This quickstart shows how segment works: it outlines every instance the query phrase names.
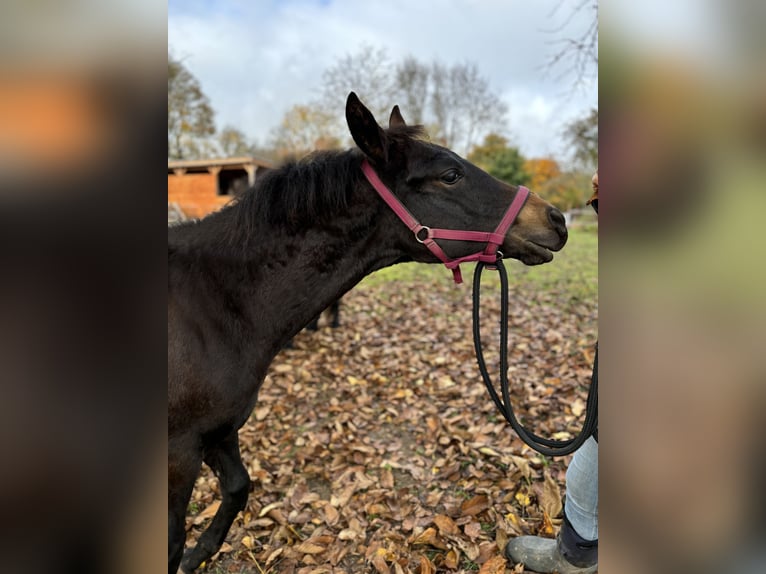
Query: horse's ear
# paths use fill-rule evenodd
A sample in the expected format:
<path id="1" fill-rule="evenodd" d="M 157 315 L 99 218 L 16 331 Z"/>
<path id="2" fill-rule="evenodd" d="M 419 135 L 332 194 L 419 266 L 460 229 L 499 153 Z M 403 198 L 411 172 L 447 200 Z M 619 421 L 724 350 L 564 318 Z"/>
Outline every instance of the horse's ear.
<path id="1" fill-rule="evenodd" d="M 373 163 L 384 164 L 388 161 L 387 140 L 385 133 L 379 125 L 370 111 L 364 106 L 355 93 L 351 92 L 348 97 L 346 105 L 346 118 L 352 137 L 357 145 Z"/>
<path id="2" fill-rule="evenodd" d="M 406 125 L 405 121 L 401 113 L 398 105 L 395 105 L 392 110 L 389 120 L 389 129 L 396 127 L 405 127 Z"/>

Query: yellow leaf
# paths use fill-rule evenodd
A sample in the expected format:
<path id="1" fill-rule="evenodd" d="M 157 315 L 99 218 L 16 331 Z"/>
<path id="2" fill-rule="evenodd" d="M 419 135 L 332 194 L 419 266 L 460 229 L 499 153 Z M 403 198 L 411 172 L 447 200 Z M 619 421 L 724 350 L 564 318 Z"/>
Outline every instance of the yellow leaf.
<path id="1" fill-rule="evenodd" d="M 458 552 L 453 549 L 452 548 L 447 554 L 444 560 L 444 567 L 455 570 L 458 566 L 459 558 Z"/>
<path id="2" fill-rule="evenodd" d="M 551 519 L 546 511 L 543 511 L 543 517 L 537 532 L 537 534 L 546 537 L 552 538 L 554 535 L 554 531 Z"/>
<path id="3" fill-rule="evenodd" d="M 516 493 L 515 498 L 519 504 L 523 507 L 529 506 L 531 502 L 531 500 L 529 496 L 525 493 L 524 493 L 520 491 Z"/>

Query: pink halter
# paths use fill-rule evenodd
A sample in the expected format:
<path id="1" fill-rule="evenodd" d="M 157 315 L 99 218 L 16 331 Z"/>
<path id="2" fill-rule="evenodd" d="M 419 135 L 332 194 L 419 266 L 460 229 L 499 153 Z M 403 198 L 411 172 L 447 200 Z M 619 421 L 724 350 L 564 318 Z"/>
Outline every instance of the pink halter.
<path id="1" fill-rule="evenodd" d="M 365 158 L 362 163 L 362 171 L 367 179 L 380 196 L 414 234 L 417 241 L 425 245 L 448 269 L 452 270 L 455 283 L 462 283 L 462 276 L 459 267 L 460 263 L 479 261 L 487 263 L 494 263 L 498 258 L 498 248 L 502 243 L 507 231 L 521 210 L 530 192 L 525 186 L 519 186 L 516 194 L 500 222 L 493 232 L 485 232 L 431 228 L 421 224 L 383 183 Z M 486 246 L 484 250 L 460 258 L 450 259 L 435 241 L 437 239 L 458 240 L 476 242 L 485 242 Z"/>

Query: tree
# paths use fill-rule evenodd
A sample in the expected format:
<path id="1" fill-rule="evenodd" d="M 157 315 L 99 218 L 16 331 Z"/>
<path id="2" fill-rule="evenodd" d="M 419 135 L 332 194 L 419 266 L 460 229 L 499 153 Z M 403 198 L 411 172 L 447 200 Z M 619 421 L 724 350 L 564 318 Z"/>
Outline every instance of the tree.
<path id="1" fill-rule="evenodd" d="M 436 62 L 431 67 L 431 104 L 438 130 L 436 136 L 442 144 L 465 154 L 475 142 L 477 137 L 491 128 L 504 124 L 508 106 L 490 90 L 488 80 L 480 74 L 476 65 L 472 63 L 458 64 L 448 67 Z"/>
<path id="2" fill-rule="evenodd" d="M 295 105 L 284 116 L 281 123 L 272 131 L 272 146 L 276 155 L 280 157 L 303 155 L 313 150 L 320 149 L 333 149 L 341 147 L 341 140 L 337 137 L 334 125 L 336 118 L 316 106 Z"/>
<path id="3" fill-rule="evenodd" d="M 395 73 L 395 83 L 397 93 L 395 97 L 396 101 L 406 112 L 406 120 L 411 124 L 425 124 L 426 114 L 429 94 L 430 70 L 428 66 L 420 62 L 412 56 L 408 56 L 397 65 Z"/>
<path id="4" fill-rule="evenodd" d="M 209 137 L 215 133 L 214 112 L 198 81 L 186 68 L 182 63 L 168 54 L 168 159 L 187 159 L 199 157 L 205 151 L 209 150 L 210 143 Z"/>
<path id="5" fill-rule="evenodd" d="M 337 119 L 332 124 L 335 138 L 346 138 L 346 127 L 338 110 L 342 110 L 349 92 L 354 91 L 381 122 L 385 122 L 394 104 L 399 104 L 409 124 L 426 124 L 435 141 L 464 154 L 488 131 L 504 123 L 508 107 L 491 90 L 487 79 L 481 75 L 476 64 L 469 63 L 447 66 L 437 62 L 426 64 L 409 55 L 394 66 L 385 50 L 365 46 L 355 54 L 346 55 L 323 73 L 320 102 L 311 106 L 320 108 L 324 113 Z"/>
<path id="6" fill-rule="evenodd" d="M 484 139 L 482 144 L 474 147 L 466 158 L 493 176 L 512 185 L 527 185 L 531 176 L 524 170 L 524 160 L 517 148 L 508 146 L 508 139 L 496 133 L 489 133 Z"/>
<path id="7" fill-rule="evenodd" d="M 578 0 L 572 7 L 569 13 L 561 23 L 548 32 L 558 35 L 568 28 L 566 37 L 556 39 L 553 43 L 558 48 L 548 60 L 547 67 L 550 71 L 555 68 L 563 69 L 563 73 L 572 72 L 574 76 L 574 87 L 581 85 L 586 77 L 598 75 L 598 49 L 599 45 L 598 6 L 598 0 Z M 587 23 L 587 27 L 572 31 L 573 22 L 579 21 L 577 17 L 585 11 L 591 12 Z M 552 21 L 565 3 L 559 2 L 551 12 L 550 17 Z"/>
<path id="8" fill-rule="evenodd" d="M 530 175 L 529 186 L 535 191 L 539 189 L 549 181 L 561 175 L 561 170 L 558 163 L 553 158 L 536 158 L 524 161 L 524 169 Z"/>
<path id="9" fill-rule="evenodd" d="M 567 171 L 549 180 L 540 187 L 535 190 L 541 197 L 563 211 L 567 211 L 579 207 L 583 207 L 585 203 L 592 193 L 591 184 L 591 174 L 580 171 Z"/>
<path id="10" fill-rule="evenodd" d="M 581 164 L 584 169 L 594 169 L 598 162 L 598 110 L 594 108 L 590 111 L 588 115 L 572 122 L 565 128 L 564 135 L 572 145 L 574 149 L 574 159 Z"/>
<path id="11" fill-rule="evenodd" d="M 253 147 L 248 141 L 244 133 L 240 130 L 231 126 L 227 126 L 221 130 L 218 136 L 218 143 L 222 153 L 226 157 L 248 156 L 253 155 Z"/>
<path id="12" fill-rule="evenodd" d="M 376 49 L 369 45 L 364 45 L 357 53 L 345 55 L 323 73 L 322 80 L 321 98 L 317 106 L 325 113 L 335 118 L 338 118 L 338 110 L 343 110 L 349 92 L 354 91 L 379 120 L 387 119 L 393 105 L 392 101 L 396 95 L 393 66 L 384 48 Z M 345 123 L 340 115 L 337 124 L 345 130 Z"/>

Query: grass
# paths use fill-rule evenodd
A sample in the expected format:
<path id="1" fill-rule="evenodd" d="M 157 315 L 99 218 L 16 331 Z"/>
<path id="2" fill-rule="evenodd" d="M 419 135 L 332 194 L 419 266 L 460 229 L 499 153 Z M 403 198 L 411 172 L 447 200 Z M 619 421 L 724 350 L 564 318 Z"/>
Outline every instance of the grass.
<path id="1" fill-rule="evenodd" d="M 538 266 L 527 266 L 515 260 L 510 260 L 505 263 L 510 283 L 525 289 L 555 292 L 572 302 L 591 301 L 598 297 L 598 241 L 597 228 L 593 226 L 570 229 L 569 239 L 563 250 L 555 254 L 552 262 Z M 427 284 L 441 283 L 452 284 L 452 274 L 440 265 L 426 265 L 415 263 L 406 263 L 379 270 L 366 278 L 360 284 L 361 288 L 392 282 Z M 461 265 L 464 283 L 460 288 L 470 289 L 475 264 Z"/>

